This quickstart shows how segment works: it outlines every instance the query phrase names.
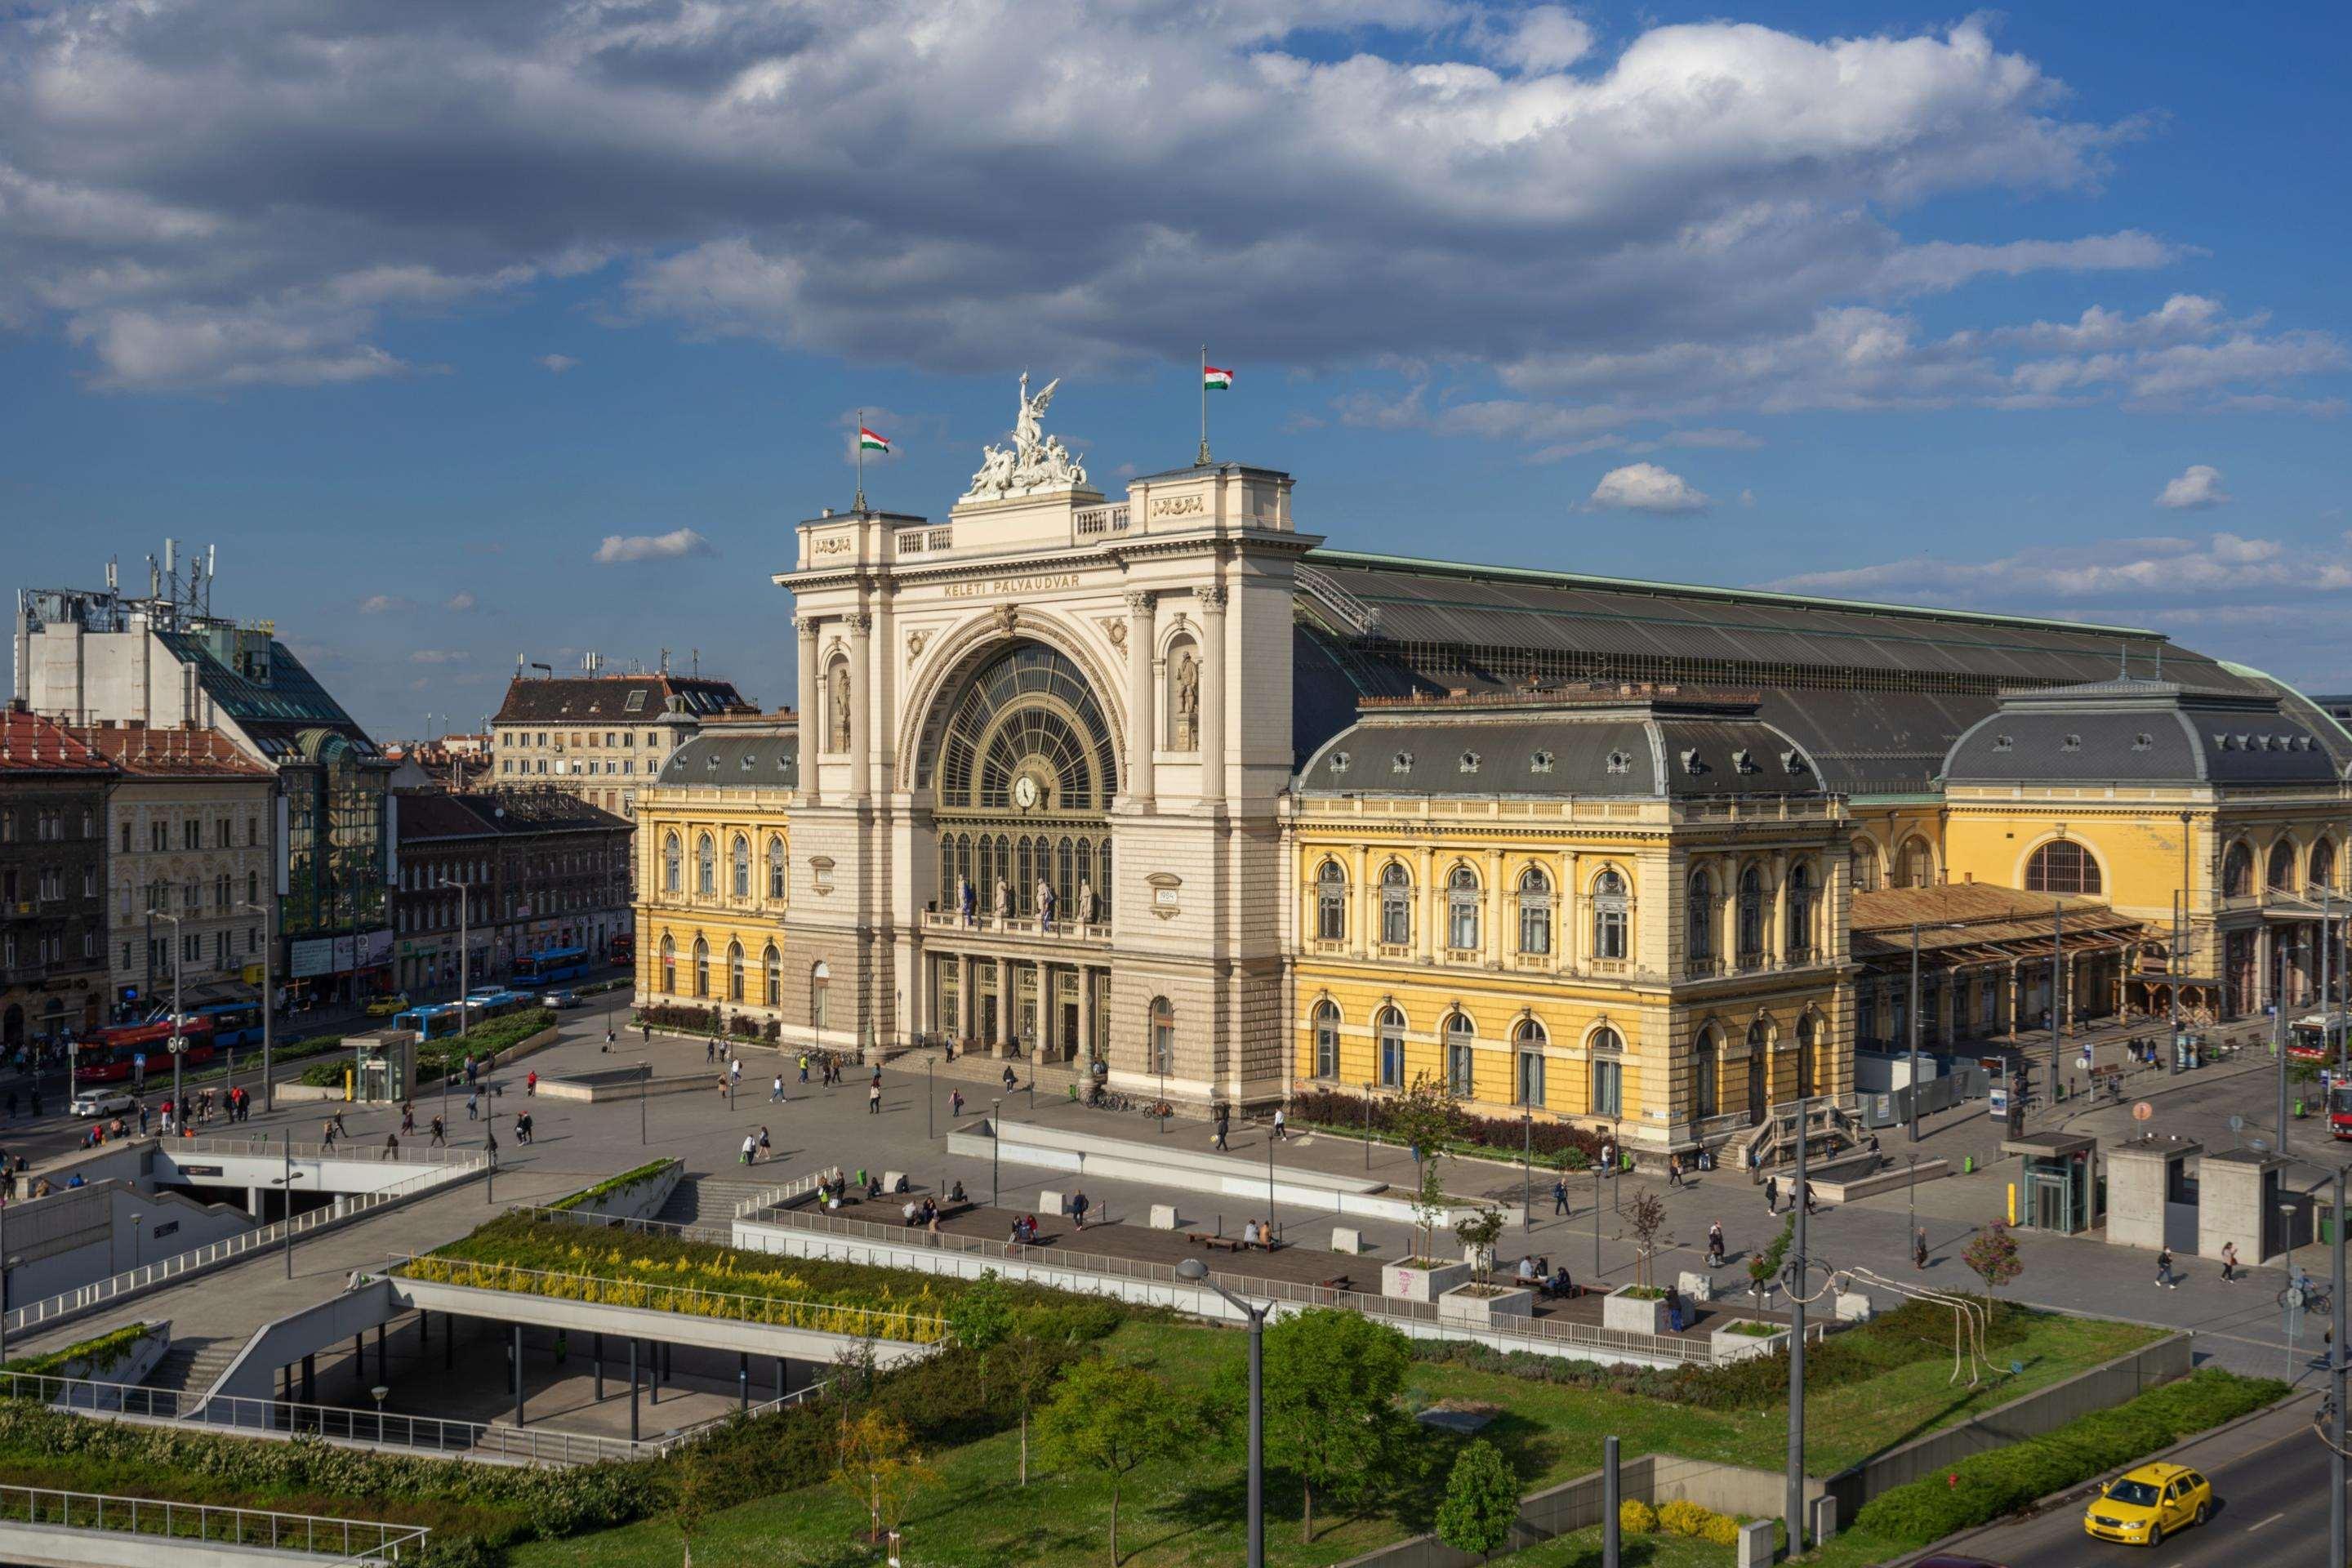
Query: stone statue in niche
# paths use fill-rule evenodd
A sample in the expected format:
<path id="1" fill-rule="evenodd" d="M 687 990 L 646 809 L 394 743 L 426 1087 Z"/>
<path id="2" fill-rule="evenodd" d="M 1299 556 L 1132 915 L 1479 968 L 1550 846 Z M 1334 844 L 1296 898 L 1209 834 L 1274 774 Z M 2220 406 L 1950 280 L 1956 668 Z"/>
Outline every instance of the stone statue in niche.
<path id="1" fill-rule="evenodd" d="M 994 915 L 1000 921 L 1009 918 L 1012 912 L 1012 895 L 1006 879 L 1001 875 L 996 879 L 994 889 Z"/>
<path id="2" fill-rule="evenodd" d="M 1198 750 L 1199 663 L 1189 647 L 1180 654 L 1174 675 L 1174 750 L 1193 751 Z"/>
<path id="3" fill-rule="evenodd" d="M 828 684 L 829 751 L 839 753 L 846 753 L 850 747 L 850 677 L 846 662 L 837 662 L 831 669 Z"/>
<path id="4" fill-rule="evenodd" d="M 1089 880 L 1082 879 L 1079 883 L 1076 898 L 1077 920 L 1082 923 L 1088 924 L 1096 923 L 1097 916 L 1096 896 Z"/>
<path id="5" fill-rule="evenodd" d="M 1057 911 L 1057 900 L 1054 889 L 1045 879 L 1041 878 L 1037 882 L 1034 892 L 1034 904 L 1039 919 L 1050 924 L 1055 919 Z"/>

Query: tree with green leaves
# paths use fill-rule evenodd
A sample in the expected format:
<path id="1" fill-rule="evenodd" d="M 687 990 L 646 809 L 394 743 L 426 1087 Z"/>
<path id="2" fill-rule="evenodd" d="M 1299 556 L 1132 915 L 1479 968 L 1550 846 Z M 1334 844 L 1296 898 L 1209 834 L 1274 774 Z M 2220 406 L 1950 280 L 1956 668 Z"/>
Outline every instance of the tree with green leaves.
<path id="1" fill-rule="evenodd" d="M 1186 1435 L 1186 1418 L 1166 1379 L 1144 1368 L 1092 1357 L 1067 1370 L 1054 1397 L 1040 1413 L 1037 1423 L 1042 1448 L 1052 1463 L 1101 1472 L 1110 1485 L 1109 1549 L 1113 1568 L 1120 1563 L 1118 1531 L 1122 1489 L 1126 1479 L 1143 1465 L 1175 1452 Z"/>
<path id="2" fill-rule="evenodd" d="M 985 1405 L 992 1352 L 1013 1331 L 1015 1308 L 1009 1286 L 994 1269 L 988 1269 L 955 1296 L 946 1312 L 949 1326 L 957 1342 L 974 1352 L 979 1360 L 981 1400 Z"/>
<path id="3" fill-rule="evenodd" d="M 706 1453 L 700 1447 L 688 1447 L 673 1454 L 667 1461 L 662 1494 L 668 1519 L 680 1532 L 683 1547 L 683 1568 L 693 1568 L 692 1542 L 701 1531 L 715 1506 L 716 1485 Z"/>
<path id="4" fill-rule="evenodd" d="M 1505 1227 L 1505 1217 L 1497 1208 L 1486 1207 L 1455 1220 L 1454 1228 L 1458 1239 L 1475 1253 L 1478 1278 L 1482 1283 L 1489 1277 L 1494 1264 L 1495 1248 Z"/>
<path id="5" fill-rule="evenodd" d="M 1461 1113 L 1457 1100 L 1445 1081 L 1425 1072 L 1417 1076 L 1409 1089 L 1391 1101 L 1387 1121 L 1391 1132 L 1407 1141 L 1416 1159 L 1416 1183 L 1412 1206 L 1416 1219 L 1416 1256 L 1429 1258 L 1436 1231 L 1447 1214 L 1440 1166 L 1461 1126 Z"/>
<path id="6" fill-rule="evenodd" d="M 1034 1404 L 1059 1371 L 1062 1358 L 1057 1346 L 1036 1332 L 1033 1324 L 1024 1321 L 1003 1342 L 998 1352 L 1008 1389 L 1015 1400 L 1019 1413 L 1018 1485 L 1026 1486 L 1030 1418 Z"/>
<path id="7" fill-rule="evenodd" d="M 1263 1375 L 1266 1464 L 1297 1476 L 1303 1488 L 1302 1542 L 1312 1542 L 1317 1502 L 1360 1500 L 1378 1479 L 1396 1473 L 1413 1432 L 1397 1403 L 1412 1364 L 1408 1342 L 1398 1331 L 1357 1313 L 1337 1309 L 1314 1309 L 1269 1323 L 1265 1331 Z M 1246 1365 L 1237 1362 L 1223 1368 L 1213 1388 L 1209 1405 L 1229 1447 L 1246 1440 Z"/>
<path id="8" fill-rule="evenodd" d="M 1484 1438 L 1472 1440 L 1462 1451 L 1450 1472 L 1444 1499 L 1436 1515 L 1436 1531 L 1442 1542 L 1456 1550 L 1478 1553 L 1483 1560 L 1507 1546 L 1519 1509 L 1518 1481 L 1498 1449 Z"/>
<path id="9" fill-rule="evenodd" d="M 1771 1281 L 1779 1276 L 1793 1241 L 1796 1220 L 1793 1209 L 1776 1237 L 1768 1246 L 1750 1255 L 1746 1266 L 1751 1283 L 1751 1289 L 1760 1304 L 1762 1297 Z"/>
<path id="10" fill-rule="evenodd" d="M 2012 1281 L 2023 1272 L 2017 1242 L 2005 1223 L 1997 1219 L 1978 1233 L 1962 1253 L 1962 1262 L 1986 1282 L 1988 1320 L 1992 1310 L 1996 1288 Z"/>

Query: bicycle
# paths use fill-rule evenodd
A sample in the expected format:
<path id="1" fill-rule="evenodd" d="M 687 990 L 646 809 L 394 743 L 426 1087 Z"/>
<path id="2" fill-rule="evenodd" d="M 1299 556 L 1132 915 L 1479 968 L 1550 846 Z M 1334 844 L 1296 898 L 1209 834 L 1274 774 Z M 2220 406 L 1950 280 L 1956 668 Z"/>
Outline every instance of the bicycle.
<path id="1" fill-rule="evenodd" d="M 1142 1114 L 1148 1118 L 1163 1119 L 1173 1117 L 1173 1106 L 1164 1099 L 1143 1104 L 1139 1109 Z"/>

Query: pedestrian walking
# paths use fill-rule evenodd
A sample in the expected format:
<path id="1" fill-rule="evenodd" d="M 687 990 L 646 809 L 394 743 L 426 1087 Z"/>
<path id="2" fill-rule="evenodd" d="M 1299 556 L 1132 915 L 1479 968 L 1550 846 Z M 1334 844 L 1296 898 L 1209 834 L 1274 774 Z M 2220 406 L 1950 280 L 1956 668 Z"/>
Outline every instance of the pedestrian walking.
<path id="1" fill-rule="evenodd" d="M 466 1114 L 469 1122 L 478 1120 L 479 1109 L 479 1098 L 478 1089 L 469 1088 L 466 1101 Z"/>
<path id="2" fill-rule="evenodd" d="M 1708 1243 L 1707 1261 L 1711 1268 L 1721 1268 L 1727 1257 L 1725 1234 L 1719 1220 L 1710 1221 L 1707 1236 Z"/>
<path id="3" fill-rule="evenodd" d="M 429 1147 L 446 1147 L 446 1129 L 441 1116 L 436 1115 L 431 1120 Z"/>
<path id="4" fill-rule="evenodd" d="M 400 1148 L 398 1136 L 394 1133 L 387 1133 L 384 1153 L 387 1158 L 396 1158 Z"/>
<path id="5" fill-rule="evenodd" d="M 649 1045 L 650 1039 L 650 1022 L 641 1022 L 642 1043 Z"/>
<path id="6" fill-rule="evenodd" d="M 1283 1108 L 1277 1107 L 1274 1112 L 1273 1122 L 1273 1137 L 1278 1142 L 1286 1142 L 1286 1113 Z"/>
<path id="7" fill-rule="evenodd" d="M 1681 1188 L 1684 1184 L 1681 1162 L 1679 1154 L 1670 1153 L 1668 1168 L 1667 1169 L 1669 1188 Z"/>
<path id="8" fill-rule="evenodd" d="M 322 1136 L 322 1150 L 331 1150 L 335 1145 L 338 1131 L 334 1120 L 331 1118 L 323 1124 Z"/>
<path id="9" fill-rule="evenodd" d="M 1601 1163 L 1605 1173 L 1612 1178 L 1616 1173 L 1615 1147 L 1612 1142 L 1604 1139 L 1601 1154 Z"/>
<path id="10" fill-rule="evenodd" d="M 1913 1239 L 1913 1259 L 1915 1269 L 1924 1270 L 1927 1264 L 1928 1247 L 1927 1232 L 1924 1226 L 1916 1228 Z"/>
<path id="11" fill-rule="evenodd" d="M 805 1085 L 809 1080 L 809 1072 L 810 1061 L 807 1053 L 803 1051 L 798 1056 L 798 1081 Z"/>
<path id="12" fill-rule="evenodd" d="M 1801 1196 L 1805 1212 L 1810 1216 L 1817 1213 L 1815 1191 L 1811 1183 L 1808 1181 L 1802 1184 Z M 1794 1205 L 1794 1199 L 1792 1195 L 1792 1210 Z"/>
<path id="13" fill-rule="evenodd" d="M 782 1075 L 780 1071 L 774 1077 L 772 1087 L 771 1103 L 782 1103 L 784 1099 L 784 1086 Z"/>
<path id="14" fill-rule="evenodd" d="M 717 1059 L 717 1041 L 715 1037 L 706 1038 L 706 1064 L 709 1065 L 715 1063 Z"/>
<path id="15" fill-rule="evenodd" d="M 415 1117 L 413 1102 L 404 1102 L 399 1131 L 404 1135 L 413 1135 L 415 1131 Z"/>
<path id="16" fill-rule="evenodd" d="M 526 1082 L 526 1093 L 528 1099 L 535 1097 L 536 1086 L 539 1080 L 539 1076 L 534 1068 L 527 1072 Z"/>
<path id="17" fill-rule="evenodd" d="M 2177 1289 L 2178 1283 L 2173 1272 L 2174 1258 L 2168 1247 L 2160 1247 L 2157 1267 L 2156 1284 L 2161 1288 Z"/>
<path id="18" fill-rule="evenodd" d="M 613 1045 L 616 1043 L 616 1031 L 614 1026 L 608 1021 L 607 1027 L 605 1031 L 605 1052 L 609 1053 Z"/>
<path id="19" fill-rule="evenodd" d="M 2237 1255 L 2234 1242 L 2226 1242 L 2221 1253 L 2221 1278 L 2225 1282 L 2236 1282 Z"/>
<path id="20" fill-rule="evenodd" d="M 741 1075 L 741 1063 L 740 1058 L 730 1055 L 728 1075 L 731 1086 L 739 1086 Z"/>
<path id="21" fill-rule="evenodd" d="M 742 1141 L 739 1157 L 741 1163 L 747 1166 L 752 1165 L 755 1162 L 757 1142 L 755 1134 L 747 1132 Z"/>
<path id="22" fill-rule="evenodd" d="M 1083 1231 L 1088 1201 L 1082 1190 L 1074 1192 L 1070 1203 L 1070 1207 L 1075 1227 Z"/>
<path id="23" fill-rule="evenodd" d="M 757 1147 L 759 1157 L 763 1160 L 770 1158 L 772 1154 L 772 1145 L 769 1129 L 764 1124 L 759 1129 Z"/>
<path id="24" fill-rule="evenodd" d="M 1764 1194 L 1766 1200 L 1768 1215 L 1777 1215 L 1779 1201 L 1779 1186 L 1777 1176 L 1767 1175 L 1764 1184 Z"/>
<path id="25" fill-rule="evenodd" d="M 1568 1197 L 1566 1183 L 1563 1176 L 1555 1178 L 1552 1189 L 1556 1216 L 1566 1215 L 1569 1212 Z"/>
<path id="26" fill-rule="evenodd" d="M 1222 1103 L 1217 1107 L 1213 1137 L 1213 1147 L 1221 1152 L 1229 1152 L 1227 1142 L 1230 1112 L 1227 1107 Z"/>
<path id="27" fill-rule="evenodd" d="M 961 1116 L 965 1100 L 959 1089 L 951 1089 L 950 1101 L 950 1114 L 952 1119 Z"/>
<path id="28" fill-rule="evenodd" d="M 880 1114 L 882 1093 L 878 1081 L 869 1084 L 867 1098 L 869 1114 Z"/>

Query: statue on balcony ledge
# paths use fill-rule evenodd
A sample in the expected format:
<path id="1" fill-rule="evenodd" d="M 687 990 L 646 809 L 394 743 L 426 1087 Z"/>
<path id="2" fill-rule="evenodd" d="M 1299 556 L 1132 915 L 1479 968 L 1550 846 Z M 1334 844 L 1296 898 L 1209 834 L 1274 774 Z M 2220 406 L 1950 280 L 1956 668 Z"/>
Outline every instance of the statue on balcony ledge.
<path id="1" fill-rule="evenodd" d="M 1076 898 L 1076 918 L 1082 925 L 1090 925 L 1097 922 L 1097 914 L 1096 896 L 1089 880 L 1082 879 L 1079 883 Z"/>
<path id="2" fill-rule="evenodd" d="M 993 908 L 994 917 L 999 921 L 1008 919 L 1013 911 L 1012 898 L 1008 883 L 1001 874 L 995 880 Z"/>
<path id="3" fill-rule="evenodd" d="M 1050 883 L 1042 878 L 1037 882 L 1034 893 L 1035 906 L 1041 922 L 1049 925 L 1054 921 L 1057 910 L 1057 898 Z"/>
<path id="4" fill-rule="evenodd" d="M 1020 408 L 1013 432 L 1013 447 L 984 446 L 982 464 L 973 476 L 971 488 L 962 499 L 967 501 L 995 500 L 1052 489 L 1084 487 L 1087 481 L 1085 468 L 1076 462 L 1059 437 L 1044 436 L 1041 420 L 1058 385 L 1058 377 L 1033 397 L 1028 393 L 1028 374 L 1024 370 L 1020 378 Z"/>

